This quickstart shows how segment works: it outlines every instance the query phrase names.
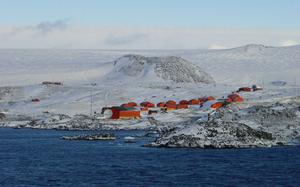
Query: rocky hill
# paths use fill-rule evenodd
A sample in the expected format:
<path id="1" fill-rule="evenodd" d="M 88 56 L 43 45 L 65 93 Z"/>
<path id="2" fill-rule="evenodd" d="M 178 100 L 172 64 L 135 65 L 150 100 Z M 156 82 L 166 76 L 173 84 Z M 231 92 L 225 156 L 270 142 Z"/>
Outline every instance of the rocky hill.
<path id="1" fill-rule="evenodd" d="M 290 145 L 299 138 L 300 129 L 299 122 L 299 103 L 294 100 L 293 102 L 285 103 L 274 103 L 263 106 L 259 105 L 248 107 L 250 108 L 239 109 L 239 107 L 231 107 L 220 110 L 214 113 L 213 120 L 207 121 L 202 120 L 181 122 L 176 125 L 168 125 L 156 121 L 156 126 L 163 126 L 160 130 L 160 136 L 152 143 L 147 146 L 162 147 L 183 147 L 206 148 L 237 148 L 260 147 L 269 147 L 281 145 Z"/>
<path id="2" fill-rule="evenodd" d="M 178 83 L 204 83 L 209 84 L 214 82 L 213 78 L 207 73 L 203 71 L 200 67 L 182 58 L 174 56 L 160 57 L 147 57 L 140 55 L 126 55 L 119 58 L 114 62 L 114 67 L 111 73 L 106 76 L 107 79 L 114 80 L 119 80 L 134 79 L 145 82 L 154 81 L 170 81 Z"/>

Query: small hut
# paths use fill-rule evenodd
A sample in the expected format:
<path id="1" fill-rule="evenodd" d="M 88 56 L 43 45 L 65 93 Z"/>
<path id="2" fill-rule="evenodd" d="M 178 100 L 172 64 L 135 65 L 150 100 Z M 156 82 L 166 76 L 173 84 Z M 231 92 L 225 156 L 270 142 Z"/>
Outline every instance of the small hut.
<path id="1" fill-rule="evenodd" d="M 159 102 L 159 104 L 158 102 L 156 106 L 161 108 L 166 106 L 166 103 L 164 102 Z"/>
<path id="2" fill-rule="evenodd" d="M 176 110 L 177 109 L 177 105 L 175 104 L 168 104 L 167 102 L 166 106 L 167 110 Z"/>
<path id="3" fill-rule="evenodd" d="M 200 103 L 201 102 L 197 99 L 193 99 L 189 100 L 188 104 L 191 105 L 199 105 Z"/>
<path id="4" fill-rule="evenodd" d="M 249 87 L 242 87 L 238 89 L 238 92 L 250 92 L 253 90 Z"/>
<path id="5" fill-rule="evenodd" d="M 211 96 L 209 96 L 205 98 L 207 99 L 205 100 L 209 101 L 216 100 L 215 97 Z"/>
<path id="6" fill-rule="evenodd" d="M 229 102 L 243 102 L 244 101 L 243 97 L 238 94 L 232 94 L 228 95 L 228 96 L 226 101 Z"/>
<path id="7" fill-rule="evenodd" d="M 212 103 L 211 108 L 215 109 L 218 109 L 224 106 L 224 102 L 217 102 L 213 104 Z"/>
<path id="8" fill-rule="evenodd" d="M 176 109 L 187 109 L 189 106 L 186 104 L 178 104 Z"/>
<path id="9" fill-rule="evenodd" d="M 170 100 L 165 103 L 168 105 L 176 105 L 176 101 L 172 100 Z"/>
<path id="10" fill-rule="evenodd" d="M 128 106 L 134 107 L 138 106 L 137 103 L 133 102 L 130 102 L 126 104 L 130 105 Z"/>
<path id="11" fill-rule="evenodd" d="M 130 103 L 125 103 L 120 106 L 123 107 L 128 107 L 126 108 L 136 107 L 137 105 L 137 103 L 133 102 L 128 102 Z"/>
<path id="12" fill-rule="evenodd" d="M 189 101 L 187 100 L 182 100 L 178 103 L 181 105 L 188 105 L 189 103 Z"/>
<path id="13" fill-rule="evenodd" d="M 153 103 L 146 101 L 141 103 L 140 102 L 140 106 L 150 108 L 155 107 L 155 105 Z"/>
<path id="14" fill-rule="evenodd" d="M 32 99 L 31 101 L 35 103 L 40 102 L 40 99 L 36 98 Z"/>
<path id="15" fill-rule="evenodd" d="M 109 118 L 114 119 L 137 119 L 141 117 L 140 115 L 140 111 L 135 108 L 123 107 L 111 107 L 111 117 Z"/>

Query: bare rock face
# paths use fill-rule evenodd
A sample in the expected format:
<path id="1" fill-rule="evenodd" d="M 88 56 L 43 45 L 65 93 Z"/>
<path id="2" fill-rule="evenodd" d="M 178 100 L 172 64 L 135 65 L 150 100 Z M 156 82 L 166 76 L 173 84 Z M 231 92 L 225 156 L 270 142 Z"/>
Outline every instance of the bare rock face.
<path id="1" fill-rule="evenodd" d="M 201 68 L 182 58 L 173 56 L 163 57 L 147 57 L 139 55 L 127 55 L 117 59 L 114 63 L 114 69 L 111 75 L 115 74 L 124 75 L 130 77 L 135 77 L 140 79 L 145 78 L 150 78 L 164 80 L 169 80 L 178 83 L 214 83 L 214 81 L 210 75 L 202 70 Z"/>
<path id="2" fill-rule="evenodd" d="M 160 136 L 149 146 L 164 147 L 186 147 L 209 148 L 237 148 L 260 147 L 269 147 L 279 145 L 289 145 L 300 137 L 300 109 L 298 103 L 291 102 L 283 104 L 278 103 L 274 103 L 262 106 L 258 105 L 247 108 L 240 109 L 237 107 L 224 108 L 219 110 L 214 113 L 211 121 L 187 121 L 183 123 L 179 123 L 173 126 L 161 124 L 156 121 L 157 125 L 163 126 L 160 131 Z"/>

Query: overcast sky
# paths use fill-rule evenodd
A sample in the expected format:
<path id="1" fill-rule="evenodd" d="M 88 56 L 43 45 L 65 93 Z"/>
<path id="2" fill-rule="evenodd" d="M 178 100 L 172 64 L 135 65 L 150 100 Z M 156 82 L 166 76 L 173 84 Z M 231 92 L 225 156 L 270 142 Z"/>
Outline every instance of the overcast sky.
<path id="1" fill-rule="evenodd" d="M 210 48 L 214 49 L 235 47 L 251 43 L 275 46 L 283 46 L 296 45 L 300 43 L 300 0 L 0 0 L 0 48 L 43 48 L 114 49 L 199 49 Z"/>

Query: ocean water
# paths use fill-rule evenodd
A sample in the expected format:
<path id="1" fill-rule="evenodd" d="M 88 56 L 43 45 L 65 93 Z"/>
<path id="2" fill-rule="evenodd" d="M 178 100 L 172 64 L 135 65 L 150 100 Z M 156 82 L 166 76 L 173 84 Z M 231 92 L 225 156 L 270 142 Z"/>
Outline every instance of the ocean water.
<path id="1" fill-rule="evenodd" d="M 0 128 L 0 186 L 131 186 L 216 186 L 300 186 L 300 146 L 291 146 L 271 148 L 243 149 L 184 149 L 150 148 L 141 146 L 154 138 L 138 138 L 138 143 L 124 144 L 123 137 L 130 135 L 144 135 L 144 131 L 113 131 L 118 139 L 114 141 L 68 141 L 60 139 L 61 136 L 69 135 L 85 134 L 89 132 L 75 131 L 66 131 Z"/>

